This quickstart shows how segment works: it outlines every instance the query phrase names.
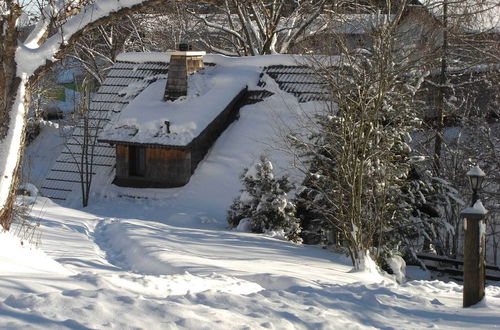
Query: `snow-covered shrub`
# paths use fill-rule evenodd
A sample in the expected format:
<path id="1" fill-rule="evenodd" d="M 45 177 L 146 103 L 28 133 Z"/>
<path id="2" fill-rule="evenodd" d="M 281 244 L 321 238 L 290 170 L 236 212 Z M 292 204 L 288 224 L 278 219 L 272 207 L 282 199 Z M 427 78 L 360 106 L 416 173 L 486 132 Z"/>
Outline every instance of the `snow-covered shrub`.
<path id="1" fill-rule="evenodd" d="M 404 260 L 401 256 L 397 255 L 391 255 L 393 256 L 387 258 L 386 261 L 387 264 L 395 278 L 398 283 L 403 283 L 405 279 L 406 275 L 406 264 Z"/>
<path id="2" fill-rule="evenodd" d="M 39 245 L 41 242 L 40 222 L 37 221 L 30 216 L 35 202 L 39 193 L 37 187 L 29 183 L 22 183 L 16 191 L 16 197 L 13 208 L 12 219 L 10 230 L 11 233 L 19 238 L 22 246 L 25 242 L 30 244 Z"/>
<path id="3" fill-rule="evenodd" d="M 302 229 L 301 234 L 305 244 L 322 244 L 326 246 L 334 243 L 335 239 L 329 240 L 328 238 L 332 228 L 323 225 L 328 224 L 324 220 L 323 213 L 315 207 L 316 203 L 313 202 L 317 196 L 321 200 L 321 196 L 313 189 L 309 187 L 309 176 L 306 176 L 306 178 L 302 185 L 296 190 L 296 195 L 293 201 L 296 206 L 296 215 L 300 220 Z"/>
<path id="4" fill-rule="evenodd" d="M 245 169 L 241 177 L 244 187 L 239 197 L 235 199 L 228 212 L 228 222 L 232 228 L 237 227 L 243 219 L 249 222 L 249 228 L 254 232 L 260 233 L 270 231 L 278 231 L 283 230 L 285 237 L 292 241 L 301 242 L 300 233 L 300 224 L 299 219 L 295 217 L 295 205 L 287 198 L 287 194 L 293 187 L 286 176 L 279 178 L 274 178 L 273 168 L 272 164 L 265 156 L 261 156 L 260 161 L 256 162 L 251 168 Z"/>

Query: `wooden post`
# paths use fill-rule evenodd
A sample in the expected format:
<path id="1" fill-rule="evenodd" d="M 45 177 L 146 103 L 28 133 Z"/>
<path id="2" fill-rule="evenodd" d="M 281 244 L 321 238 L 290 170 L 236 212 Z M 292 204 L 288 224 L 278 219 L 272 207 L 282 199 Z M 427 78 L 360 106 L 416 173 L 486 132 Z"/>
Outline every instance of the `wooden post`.
<path id="1" fill-rule="evenodd" d="M 464 245 L 464 266 L 463 307 L 469 307 L 481 301 L 484 297 L 485 277 L 485 225 L 483 219 L 470 219 L 473 217 L 464 219 L 465 240 Z"/>
<path id="2" fill-rule="evenodd" d="M 464 219 L 465 240 L 464 245 L 464 268 L 463 307 L 469 307 L 481 301 L 484 297 L 485 275 L 485 227 L 484 218 L 488 212 L 478 198 L 478 192 L 481 188 L 482 181 L 484 180 L 485 174 L 477 165 L 466 173 L 469 179 L 472 192 L 472 197 L 471 206 L 462 211 L 461 215 Z"/>

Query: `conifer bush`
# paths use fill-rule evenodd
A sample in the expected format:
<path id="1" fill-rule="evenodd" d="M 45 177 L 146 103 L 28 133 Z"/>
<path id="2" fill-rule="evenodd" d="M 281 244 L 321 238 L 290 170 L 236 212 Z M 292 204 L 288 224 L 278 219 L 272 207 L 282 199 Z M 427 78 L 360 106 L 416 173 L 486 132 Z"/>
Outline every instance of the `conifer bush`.
<path id="1" fill-rule="evenodd" d="M 242 220 L 248 222 L 249 227 L 252 232 L 260 233 L 272 231 L 283 231 L 284 236 L 289 240 L 296 242 L 301 242 L 300 233 L 300 221 L 295 215 L 295 205 L 287 198 L 287 194 L 293 189 L 293 185 L 289 181 L 288 177 L 274 178 L 273 165 L 265 156 L 261 156 L 260 160 L 254 164 L 250 169 L 246 168 L 241 175 L 241 179 L 244 186 L 239 197 L 235 199 L 228 212 L 228 223 L 233 228 L 238 226 Z"/>

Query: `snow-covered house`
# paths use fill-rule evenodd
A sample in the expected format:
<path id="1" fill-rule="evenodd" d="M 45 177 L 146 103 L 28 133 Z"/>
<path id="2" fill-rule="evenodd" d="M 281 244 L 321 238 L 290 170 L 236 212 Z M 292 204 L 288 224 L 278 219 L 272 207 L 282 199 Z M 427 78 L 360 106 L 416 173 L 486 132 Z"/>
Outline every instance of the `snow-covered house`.
<path id="1" fill-rule="evenodd" d="M 178 87 L 185 83 L 179 79 L 181 69 L 175 68 L 174 59 L 177 55 L 189 55 L 178 52 L 173 54 L 157 53 L 122 53 L 90 103 L 90 122 L 95 121 L 100 141 L 94 151 L 93 176 L 97 186 L 112 184 L 136 187 L 171 187 L 186 184 L 218 136 L 238 115 L 238 110 L 269 107 L 269 113 L 278 109 L 289 112 L 288 105 L 282 100 L 283 96 L 270 97 L 278 91 L 300 103 L 323 99 L 322 86 L 311 69 L 304 65 L 304 57 L 289 55 L 276 55 L 234 58 L 217 55 L 203 55 L 203 70 L 201 63 L 196 64 L 191 75 L 188 70 L 183 73 L 188 87 L 183 95 L 172 95 L 177 92 L 169 87 L 169 79 Z M 73 133 L 73 139 L 59 157 L 40 188 L 43 195 L 61 201 L 78 198 L 80 183 L 79 164 L 74 160 L 79 158 L 81 145 L 76 141 L 83 139 L 83 129 L 78 126 Z M 240 164 L 242 168 L 249 164 Z"/>
<path id="2" fill-rule="evenodd" d="M 121 111 L 120 115 L 108 124 L 100 134 L 99 141 L 116 146 L 116 177 L 114 183 L 119 186 L 142 187 L 156 187 L 167 188 L 185 185 L 199 163 L 217 138 L 235 118 L 246 94 L 248 81 L 240 76 L 249 73 L 234 68 L 228 69 L 221 67 L 210 66 L 204 69 L 203 56 L 205 52 L 177 51 L 169 53 L 171 57 L 167 82 L 163 78 L 153 82 L 141 92 Z"/>

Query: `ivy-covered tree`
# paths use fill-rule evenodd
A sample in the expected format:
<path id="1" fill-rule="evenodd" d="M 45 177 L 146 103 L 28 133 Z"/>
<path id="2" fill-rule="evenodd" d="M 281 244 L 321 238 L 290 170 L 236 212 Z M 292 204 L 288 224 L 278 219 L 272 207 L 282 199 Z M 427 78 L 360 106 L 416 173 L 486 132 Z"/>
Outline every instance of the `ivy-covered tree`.
<path id="1" fill-rule="evenodd" d="M 290 240 L 296 242 L 301 242 L 300 233 L 300 224 L 299 219 L 295 217 L 295 205 L 286 197 L 293 187 L 286 176 L 279 178 L 275 178 L 273 171 L 273 165 L 265 156 L 261 156 L 260 161 L 256 162 L 250 169 L 245 169 L 241 177 L 244 187 L 239 197 L 235 199 L 228 212 L 228 222 L 231 227 L 237 227 L 241 221 L 248 221 L 251 231 L 259 233 L 270 231 L 283 230 L 285 237 Z"/>

